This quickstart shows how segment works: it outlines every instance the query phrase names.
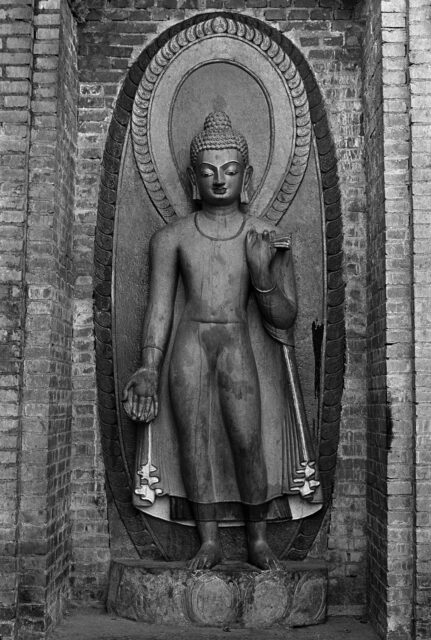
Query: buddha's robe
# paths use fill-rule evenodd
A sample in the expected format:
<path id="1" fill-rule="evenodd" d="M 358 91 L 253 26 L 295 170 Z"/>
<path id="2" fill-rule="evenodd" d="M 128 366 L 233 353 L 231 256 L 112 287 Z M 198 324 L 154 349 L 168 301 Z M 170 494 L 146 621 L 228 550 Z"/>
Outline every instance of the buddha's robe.
<path id="1" fill-rule="evenodd" d="M 216 520 L 228 522 L 242 521 L 243 517 L 241 496 L 238 487 L 235 461 L 218 399 L 217 378 L 213 376 L 209 393 L 213 401 L 202 403 L 207 415 L 199 427 L 207 431 L 187 440 L 194 450 L 185 452 L 194 459 L 195 472 L 207 478 L 197 495 L 187 495 L 182 476 L 189 471 L 184 467 L 177 422 L 169 388 L 169 372 L 172 349 L 181 349 L 176 340 L 179 333 L 178 326 L 187 321 L 190 289 L 197 286 L 198 271 L 215 270 L 215 287 L 221 287 L 226 302 L 218 306 L 221 320 L 228 314 L 230 302 L 227 290 L 230 279 L 229 269 L 244 271 L 245 288 L 241 283 L 238 296 L 245 296 L 235 312 L 240 316 L 243 310 L 258 374 L 261 416 L 261 440 L 266 468 L 267 482 L 264 501 L 269 503 L 267 520 L 303 517 L 320 509 L 321 498 L 315 454 L 305 415 L 294 355 L 293 334 L 294 311 L 286 303 L 296 304 L 294 275 L 290 249 L 278 250 L 271 267 L 277 286 L 271 291 L 259 294 L 249 280 L 245 255 L 245 237 L 248 229 L 253 226 L 260 232 L 259 221 L 248 219 L 236 236 L 222 241 L 202 236 L 191 217 L 178 221 L 170 232 L 178 234 L 180 247 L 172 265 L 171 246 L 168 239 L 153 241 L 150 298 L 144 326 L 143 346 L 163 346 L 165 353 L 159 388 L 159 413 L 150 426 L 139 426 L 136 462 L 134 505 L 154 516 L 181 521 L 191 521 L 190 501 L 216 506 Z M 225 266 L 217 273 L 215 262 Z M 167 252 L 162 252 L 165 243 Z"/>

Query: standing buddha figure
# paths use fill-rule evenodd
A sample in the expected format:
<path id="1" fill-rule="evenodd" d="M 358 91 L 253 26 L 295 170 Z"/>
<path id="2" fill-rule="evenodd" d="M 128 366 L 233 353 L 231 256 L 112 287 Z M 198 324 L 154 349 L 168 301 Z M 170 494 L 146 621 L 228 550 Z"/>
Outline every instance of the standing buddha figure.
<path id="1" fill-rule="evenodd" d="M 250 298 L 254 299 L 254 313 L 270 338 L 291 353 L 297 304 L 291 251 L 287 240 L 277 238 L 276 227 L 242 212 L 241 205 L 248 202 L 248 191 L 253 170 L 249 163 L 247 142 L 241 134 L 233 129 L 229 118 L 223 111 L 207 115 L 203 130 L 193 138 L 190 151 L 191 165 L 188 170 L 194 200 L 201 202 L 201 208 L 193 214 L 165 226 L 153 235 L 150 246 L 151 276 L 149 298 L 143 325 L 142 365 L 126 384 L 123 395 L 124 407 L 131 420 L 153 424 L 156 431 L 162 402 L 169 402 L 178 444 L 179 464 L 183 488 L 200 536 L 201 547 L 189 564 L 191 569 L 208 569 L 220 562 L 222 555 L 218 524 L 238 519 L 245 522 L 249 562 L 262 569 L 276 568 L 279 562 L 267 543 L 266 529 L 272 502 L 294 495 L 306 501 L 312 500 L 318 486 L 313 449 L 300 404 L 302 400 L 296 370 L 288 372 L 289 390 L 285 398 L 278 398 L 279 407 L 267 424 L 262 415 L 262 395 L 265 391 L 265 384 L 257 366 L 250 331 Z M 184 304 L 177 324 L 172 323 L 179 278 L 184 286 Z M 167 398 L 160 397 L 162 367 L 167 367 Z M 159 492 L 164 493 L 162 476 Z M 274 426 L 274 436 L 266 432 Z"/>

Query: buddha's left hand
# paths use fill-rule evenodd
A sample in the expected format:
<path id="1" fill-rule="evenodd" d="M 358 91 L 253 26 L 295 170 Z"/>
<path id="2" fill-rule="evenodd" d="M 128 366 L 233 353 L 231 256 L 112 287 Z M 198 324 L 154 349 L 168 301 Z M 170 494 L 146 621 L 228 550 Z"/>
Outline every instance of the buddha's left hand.
<path id="1" fill-rule="evenodd" d="M 271 244 L 275 238 L 275 231 L 264 230 L 260 235 L 254 228 L 248 231 L 246 238 L 246 257 L 253 285 L 259 289 L 264 290 L 269 290 L 273 288 L 275 283 L 273 277 L 270 272 L 270 265 L 276 253 L 276 249 Z"/>

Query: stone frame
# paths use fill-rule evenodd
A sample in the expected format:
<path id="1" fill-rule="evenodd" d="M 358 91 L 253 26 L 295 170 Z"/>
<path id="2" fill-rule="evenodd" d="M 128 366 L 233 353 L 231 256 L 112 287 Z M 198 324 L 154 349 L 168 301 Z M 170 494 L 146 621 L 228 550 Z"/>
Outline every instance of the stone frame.
<path id="1" fill-rule="evenodd" d="M 344 371 L 345 334 L 344 313 L 344 297 L 341 205 L 338 181 L 336 154 L 321 94 L 308 63 L 296 47 L 278 31 L 249 16 L 224 12 L 213 12 L 199 15 L 171 27 L 147 47 L 130 69 L 119 94 L 108 133 L 103 159 L 95 244 L 95 323 L 97 379 L 102 445 L 107 475 L 107 481 L 122 520 L 138 553 L 146 546 L 145 531 L 151 532 L 151 524 L 132 505 L 128 476 L 121 453 L 117 420 L 112 341 L 111 289 L 113 240 L 118 180 L 124 141 L 131 116 L 135 95 L 143 74 L 153 59 L 168 41 L 181 31 L 209 20 L 225 19 L 257 29 L 270 38 L 292 59 L 302 79 L 307 95 L 319 162 L 325 215 L 327 270 L 326 316 L 327 320 L 325 360 L 321 368 L 324 372 L 321 409 L 322 415 L 319 449 L 320 474 L 325 504 L 324 508 L 314 515 L 299 522 L 294 533 L 293 540 L 283 555 L 283 559 L 298 560 L 305 558 L 319 530 L 332 494 L 339 433 Z M 322 340 L 323 336 L 316 335 L 316 341 Z M 157 546 L 157 537 L 152 536 Z"/>

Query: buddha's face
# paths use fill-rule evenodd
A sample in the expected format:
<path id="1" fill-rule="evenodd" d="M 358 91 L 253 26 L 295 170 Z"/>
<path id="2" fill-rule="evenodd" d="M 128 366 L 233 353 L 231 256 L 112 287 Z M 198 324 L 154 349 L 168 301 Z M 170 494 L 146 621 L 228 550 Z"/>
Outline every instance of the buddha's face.
<path id="1" fill-rule="evenodd" d="M 195 185 L 202 201 L 213 206 L 224 206 L 239 202 L 241 193 L 245 188 L 249 178 L 250 168 L 246 168 L 241 154 L 235 149 L 228 148 L 219 150 L 204 150 L 199 153 L 196 164 L 192 170 L 191 180 Z"/>

